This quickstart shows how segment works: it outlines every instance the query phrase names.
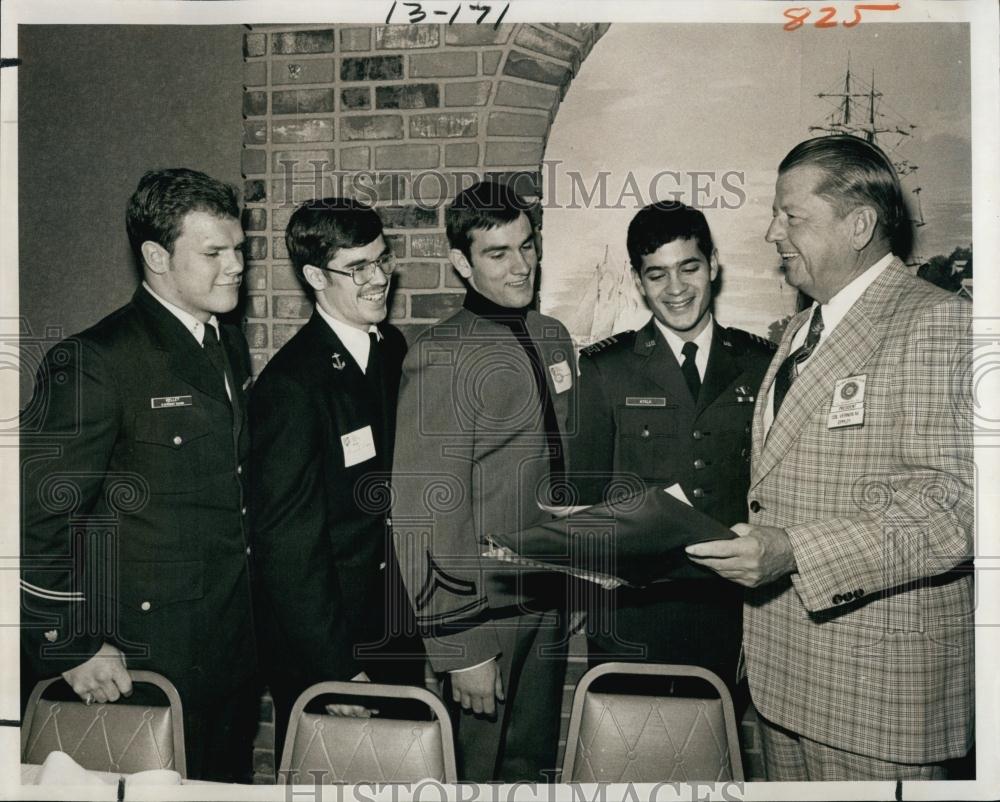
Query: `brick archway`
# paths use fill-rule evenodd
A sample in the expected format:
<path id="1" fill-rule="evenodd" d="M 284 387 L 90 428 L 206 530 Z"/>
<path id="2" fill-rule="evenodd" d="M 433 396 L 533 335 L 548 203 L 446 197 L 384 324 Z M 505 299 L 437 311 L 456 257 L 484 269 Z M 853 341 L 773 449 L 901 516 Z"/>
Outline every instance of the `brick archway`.
<path id="1" fill-rule="evenodd" d="M 244 35 L 243 171 L 246 178 L 244 224 L 249 240 L 246 326 L 256 370 L 303 324 L 312 309 L 292 272 L 281 236 L 294 204 L 317 194 L 356 194 L 377 202 L 393 246 L 402 263 L 390 317 L 409 334 L 457 308 L 462 296 L 462 287 L 447 261 L 441 203 L 477 176 L 497 176 L 514 182 L 524 194 L 542 194 L 540 165 L 553 119 L 580 66 L 608 24 L 521 24 L 416 26 L 274 25 L 248 27 Z"/>

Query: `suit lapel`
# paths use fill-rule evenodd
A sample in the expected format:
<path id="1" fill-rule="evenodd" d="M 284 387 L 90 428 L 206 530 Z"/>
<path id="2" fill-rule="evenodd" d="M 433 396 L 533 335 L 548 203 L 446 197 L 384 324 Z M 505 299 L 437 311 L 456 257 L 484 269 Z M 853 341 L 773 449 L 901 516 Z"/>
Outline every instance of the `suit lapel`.
<path id="1" fill-rule="evenodd" d="M 188 329 L 173 315 L 140 286 L 133 299 L 137 306 L 145 316 L 154 346 L 166 354 L 165 365 L 167 370 L 206 395 L 229 407 L 229 399 L 222 384 L 214 379 L 211 366 L 202 348 Z"/>
<path id="2" fill-rule="evenodd" d="M 560 389 L 555 386 L 551 368 L 564 362 L 570 370 L 570 382 L 575 382 L 577 377 L 573 375 L 571 354 L 567 352 L 566 346 L 558 337 L 558 330 L 549 324 L 543 324 L 537 313 L 530 310 L 526 317 L 526 326 L 543 362 L 544 377 L 559 425 L 564 435 L 568 411 L 569 385 L 562 385 Z"/>
<path id="3" fill-rule="evenodd" d="M 244 387 L 248 375 L 244 361 L 243 351 L 237 338 L 230 328 L 220 323 L 221 339 L 232 382 L 230 387 L 234 438 L 238 439 L 240 435 L 246 420 L 246 393 Z"/>
<path id="4" fill-rule="evenodd" d="M 637 333 L 633 350 L 634 354 L 644 358 L 640 368 L 645 377 L 661 388 L 669 399 L 678 405 L 692 408 L 694 404 L 691 394 L 681 372 L 679 364 L 671 348 L 657 328 L 653 319 Z"/>
<path id="5" fill-rule="evenodd" d="M 764 421 L 766 405 L 770 403 L 769 393 L 778 369 L 791 350 L 791 344 L 797 331 L 810 318 L 810 309 L 805 309 L 790 320 L 781 340 L 762 381 L 757 397 L 752 424 L 751 488 L 763 477 L 763 454 L 765 437 L 764 430 Z"/>
<path id="6" fill-rule="evenodd" d="M 396 400 L 389 374 L 394 358 L 389 352 L 389 340 L 381 324 L 379 328 L 382 339 L 377 346 L 380 350 L 380 374 L 376 377 L 365 377 L 371 379 L 368 383 L 370 387 L 374 385 L 378 398 L 378 404 L 377 415 L 372 416 L 377 419 L 379 430 L 376 434 L 379 451 L 379 458 L 385 470 L 391 470 L 392 451 L 394 444 L 395 406 Z"/>
<path id="7" fill-rule="evenodd" d="M 713 322 L 714 327 L 709 356 L 704 377 L 699 394 L 696 410 L 696 415 L 700 413 L 714 402 L 719 396 L 739 375 L 743 370 L 732 354 L 732 345 L 719 325 Z"/>
<path id="8" fill-rule="evenodd" d="M 323 401 L 330 413 L 334 428 L 335 448 L 340 446 L 339 438 L 371 423 L 373 440 L 376 448 L 376 455 L 380 465 L 385 462 L 386 450 L 381 417 L 374 414 L 374 408 L 378 400 L 374 397 L 364 374 L 337 334 L 315 311 L 307 324 L 303 334 L 307 339 L 306 350 L 314 359 L 314 369 L 326 378 L 322 383 Z"/>
<path id="9" fill-rule="evenodd" d="M 801 376 L 793 383 L 765 441 L 763 437 L 763 404 L 767 404 L 767 393 L 779 366 L 789 352 L 794 332 L 809 319 L 810 310 L 805 310 L 794 319 L 795 329 L 786 334 L 765 378 L 755 416 L 753 444 L 754 454 L 751 486 L 755 485 L 775 467 L 798 438 L 803 428 L 819 406 L 830 404 L 835 381 L 861 372 L 884 335 L 882 322 L 891 317 L 901 277 L 906 277 L 902 263 L 896 260 L 862 295 L 808 362 Z"/>

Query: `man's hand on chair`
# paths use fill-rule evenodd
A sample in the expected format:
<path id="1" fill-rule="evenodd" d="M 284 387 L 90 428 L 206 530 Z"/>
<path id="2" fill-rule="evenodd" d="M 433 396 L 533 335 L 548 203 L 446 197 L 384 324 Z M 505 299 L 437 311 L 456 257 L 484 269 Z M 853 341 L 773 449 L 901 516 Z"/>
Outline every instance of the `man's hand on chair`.
<path id="1" fill-rule="evenodd" d="M 127 670 L 123 653 L 111 644 L 105 642 L 98 651 L 90 659 L 72 669 L 63 672 L 62 676 L 72 689 L 86 704 L 115 702 L 122 696 L 130 696 L 132 692 L 132 682 Z"/>

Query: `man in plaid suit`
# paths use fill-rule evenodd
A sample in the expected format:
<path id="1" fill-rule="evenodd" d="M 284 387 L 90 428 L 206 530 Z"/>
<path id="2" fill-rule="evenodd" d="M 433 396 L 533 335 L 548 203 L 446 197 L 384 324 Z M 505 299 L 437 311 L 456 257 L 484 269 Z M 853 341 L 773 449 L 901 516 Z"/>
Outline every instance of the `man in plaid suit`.
<path id="1" fill-rule="evenodd" d="M 780 781 L 946 779 L 953 759 L 967 755 L 973 740 L 973 603 L 971 565 L 974 504 L 969 381 L 971 304 L 910 274 L 896 255 L 907 253 L 911 228 L 894 167 L 878 148 L 853 136 L 812 138 L 796 146 L 780 164 L 768 241 L 776 243 L 789 282 L 815 301 L 791 321 L 759 391 L 753 424 L 749 523 L 733 526 L 740 538 L 688 547 L 695 561 L 746 587 L 744 642 L 751 694 L 761 718 L 768 779 Z"/>

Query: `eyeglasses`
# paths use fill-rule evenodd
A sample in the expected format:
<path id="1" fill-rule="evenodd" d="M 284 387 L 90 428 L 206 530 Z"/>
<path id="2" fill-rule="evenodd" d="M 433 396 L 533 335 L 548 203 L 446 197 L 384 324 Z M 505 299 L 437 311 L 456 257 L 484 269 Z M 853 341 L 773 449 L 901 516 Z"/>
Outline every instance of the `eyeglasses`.
<path id="1" fill-rule="evenodd" d="M 385 252 L 378 258 L 350 268 L 345 270 L 321 266 L 321 270 L 351 277 L 355 285 L 362 286 L 373 279 L 375 275 L 375 267 L 379 268 L 386 277 L 390 276 L 396 269 L 395 255 L 391 252 Z"/>

